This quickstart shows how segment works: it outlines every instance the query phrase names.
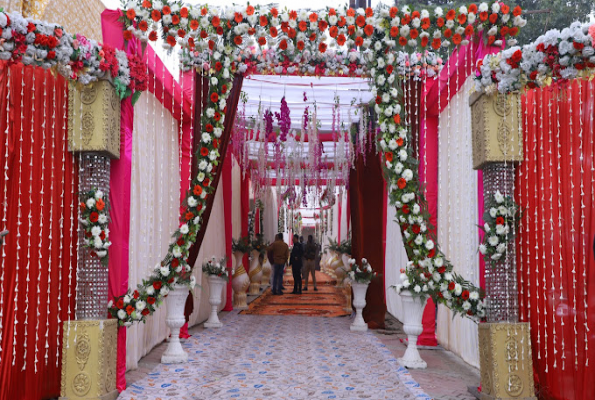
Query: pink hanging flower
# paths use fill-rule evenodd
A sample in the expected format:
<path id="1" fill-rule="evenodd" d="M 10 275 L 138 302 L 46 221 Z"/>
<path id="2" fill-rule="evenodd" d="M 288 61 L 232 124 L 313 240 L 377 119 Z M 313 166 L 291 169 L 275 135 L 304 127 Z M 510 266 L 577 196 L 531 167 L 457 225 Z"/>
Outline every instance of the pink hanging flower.
<path id="1" fill-rule="evenodd" d="M 592 24 L 589 28 L 588 32 L 591 37 L 592 45 L 594 48 L 595 46 L 595 24 Z"/>

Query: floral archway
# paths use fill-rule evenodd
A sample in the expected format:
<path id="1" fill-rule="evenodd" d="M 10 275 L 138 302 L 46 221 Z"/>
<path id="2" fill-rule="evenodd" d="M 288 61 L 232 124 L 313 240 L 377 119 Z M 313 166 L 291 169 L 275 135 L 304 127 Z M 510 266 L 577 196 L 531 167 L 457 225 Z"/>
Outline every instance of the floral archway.
<path id="1" fill-rule="evenodd" d="M 404 118 L 403 94 L 398 83 L 410 72 L 399 65 L 396 54 L 400 50 L 423 49 L 448 51 L 472 41 L 485 40 L 488 45 L 515 44 L 514 37 L 525 24 L 520 7 L 513 8 L 500 2 L 475 4 L 447 10 L 438 7 L 431 11 L 392 7 L 338 10 L 331 8 L 320 12 L 268 9 L 251 6 L 219 9 L 207 5 L 188 7 L 176 2 L 138 0 L 127 3 L 123 18 L 126 40 L 156 41 L 160 35 L 168 49 L 179 48 L 183 69 L 194 68 L 209 79 L 208 100 L 201 117 L 200 147 L 197 152 L 198 171 L 185 198 L 179 229 L 175 231 L 168 252 L 151 276 L 136 289 L 110 302 L 110 313 L 126 326 L 141 320 L 153 312 L 176 283 L 192 283 L 192 266 L 187 261 L 190 249 L 202 225 L 208 197 L 213 193 L 220 153 L 228 100 L 235 76 L 254 73 L 273 74 L 368 76 L 375 99 L 375 112 L 380 130 L 378 138 L 391 205 L 395 205 L 409 260 L 402 276 L 404 287 L 421 296 L 430 296 L 460 314 L 482 318 L 485 314 L 484 292 L 453 272 L 453 267 L 441 251 L 431 232 L 427 205 L 417 172 L 417 161 L 413 158 L 411 130 Z"/>

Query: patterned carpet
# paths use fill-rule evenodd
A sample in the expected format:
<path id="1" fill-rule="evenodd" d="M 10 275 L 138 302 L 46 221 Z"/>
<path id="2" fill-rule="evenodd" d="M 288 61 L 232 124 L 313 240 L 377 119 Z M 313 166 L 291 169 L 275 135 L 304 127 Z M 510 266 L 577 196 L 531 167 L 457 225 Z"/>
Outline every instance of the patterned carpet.
<path id="1" fill-rule="evenodd" d="M 274 296 L 269 288 L 259 297 L 250 303 L 249 309 L 241 312 L 241 314 L 252 315 L 298 315 L 328 317 L 336 317 L 350 315 L 352 311 L 345 311 L 346 303 L 346 299 L 342 289 L 334 287 L 337 282 L 327 275 L 316 270 L 317 284 L 318 291 L 315 292 L 311 280 L 307 291 L 303 291 L 302 295 L 294 295 L 289 293 L 293 290 L 293 276 L 284 276 L 285 295 L 279 296 Z"/>
<path id="2" fill-rule="evenodd" d="M 248 400 L 265 399 L 394 399 L 431 399 L 413 379 L 406 369 L 400 366 L 389 350 L 371 333 L 350 333 L 349 328 L 350 320 L 346 318 L 315 318 L 299 316 L 278 316 L 242 315 L 233 312 L 221 319 L 225 326 L 218 330 L 203 330 L 184 343 L 185 350 L 189 353 L 189 363 L 173 365 L 159 365 L 143 379 L 130 386 L 120 395 L 119 400 L 196 400 L 243 399 Z"/>

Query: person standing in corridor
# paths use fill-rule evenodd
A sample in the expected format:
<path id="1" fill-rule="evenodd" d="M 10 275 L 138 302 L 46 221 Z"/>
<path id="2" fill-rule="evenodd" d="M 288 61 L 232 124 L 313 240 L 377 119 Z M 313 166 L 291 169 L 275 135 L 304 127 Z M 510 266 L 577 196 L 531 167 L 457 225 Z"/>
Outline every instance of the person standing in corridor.
<path id="1" fill-rule="evenodd" d="M 314 289 L 315 291 L 319 290 L 317 288 L 315 270 L 315 261 L 317 254 L 318 248 L 316 244 L 314 243 L 312 234 L 308 236 L 308 241 L 305 246 L 304 251 L 305 264 L 304 267 L 305 276 L 304 277 L 305 281 L 303 290 L 307 292 L 308 280 L 311 272 Z"/>
<path id="2" fill-rule="evenodd" d="M 303 261 L 302 263 L 304 253 L 302 244 L 299 242 L 299 238 L 296 233 L 293 237 L 294 245 L 291 252 L 290 259 L 290 264 L 292 271 L 294 282 L 294 288 L 292 294 L 302 294 L 302 273 Z"/>
<path id="3" fill-rule="evenodd" d="M 282 295 L 283 272 L 289 258 L 289 247 L 283 240 L 283 234 L 279 232 L 276 236 L 276 240 L 267 248 L 267 253 L 272 253 L 273 263 L 273 282 L 272 293 L 275 295 Z"/>

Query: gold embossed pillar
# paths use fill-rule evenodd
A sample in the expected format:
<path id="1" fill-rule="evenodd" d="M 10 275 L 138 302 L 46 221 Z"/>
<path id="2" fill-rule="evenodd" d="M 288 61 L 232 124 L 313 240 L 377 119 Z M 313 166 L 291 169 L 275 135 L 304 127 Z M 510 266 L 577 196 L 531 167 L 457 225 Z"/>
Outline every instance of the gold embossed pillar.
<path id="1" fill-rule="evenodd" d="M 117 320 L 107 320 L 108 286 L 108 268 L 84 246 L 78 245 L 76 320 L 64 322 L 63 360 L 61 382 L 61 400 L 85 399 L 108 400 L 117 398 L 118 394 L 116 388 Z M 85 86 L 69 84 L 69 109 L 68 130 L 69 150 L 76 154 L 79 170 L 78 193 L 85 193 L 92 189 L 98 189 L 104 192 L 104 198 L 109 198 L 110 158 L 119 158 L 120 136 L 120 100 L 109 82 L 99 81 Z M 84 240 L 84 230 L 79 227 L 79 244 Z"/>
<path id="2" fill-rule="evenodd" d="M 499 261 L 493 266 L 487 264 L 485 274 L 488 323 L 479 324 L 479 342 L 481 383 L 482 391 L 479 397 L 484 400 L 501 399 L 535 399 L 529 323 L 518 323 L 518 301 L 516 249 L 513 239 L 507 247 L 507 257 Z M 514 197 L 515 166 L 523 160 L 523 140 L 520 113 L 520 101 L 519 94 L 499 94 L 475 94 L 471 96 L 473 162 L 474 168 L 483 170 L 484 202 L 488 203 L 497 191 Z"/>

